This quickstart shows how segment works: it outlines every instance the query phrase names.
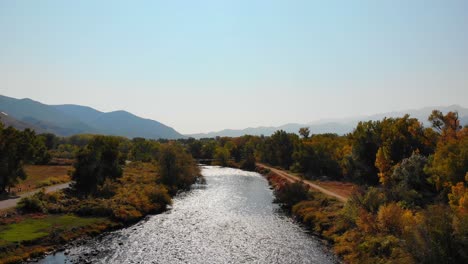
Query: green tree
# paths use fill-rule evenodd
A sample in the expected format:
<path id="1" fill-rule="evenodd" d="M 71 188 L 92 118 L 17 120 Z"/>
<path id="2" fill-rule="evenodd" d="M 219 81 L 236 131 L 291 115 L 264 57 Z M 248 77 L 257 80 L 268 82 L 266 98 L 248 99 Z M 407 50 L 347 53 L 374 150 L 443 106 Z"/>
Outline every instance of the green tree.
<path id="1" fill-rule="evenodd" d="M 116 137 L 106 136 L 96 136 L 90 141 L 86 147 L 80 149 L 77 155 L 75 165 L 74 163 L 75 170 L 71 178 L 75 181 L 74 187 L 80 192 L 87 194 L 95 193 L 97 187 L 103 184 L 106 179 L 114 180 L 122 176 L 122 169 L 119 163 L 119 141 Z"/>
<path id="2" fill-rule="evenodd" d="M 308 186 L 301 182 L 295 182 L 293 183 L 287 183 L 283 186 L 275 191 L 275 195 L 278 201 L 282 203 L 285 207 L 290 209 L 293 206 L 299 202 L 307 200 L 309 197 L 309 191 Z"/>
<path id="3" fill-rule="evenodd" d="M 227 148 L 218 146 L 215 151 L 214 159 L 215 159 L 216 164 L 222 166 L 226 166 L 229 164 L 230 154 L 228 149 Z"/>
<path id="4" fill-rule="evenodd" d="M 350 134 L 350 140 L 352 147 L 352 155 L 348 162 L 347 169 L 349 172 L 351 178 L 356 181 L 369 184 L 378 184 L 377 168 L 375 166 L 375 160 L 377 152 L 381 144 L 381 136 L 380 138 L 382 127 L 380 121 L 369 121 L 367 122 L 359 122 L 353 133 Z"/>
<path id="5" fill-rule="evenodd" d="M 192 138 L 190 138 L 188 143 L 188 147 L 190 154 L 191 152 L 192 157 L 199 159 L 202 157 L 202 149 L 203 145 L 201 141 L 200 140 L 196 140 Z"/>
<path id="6" fill-rule="evenodd" d="M 294 144 L 298 139 L 297 135 L 293 134 L 289 134 L 282 130 L 278 130 L 270 138 L 269 145 L 270 143 L 271 150 L 266 151 L 272 151 L 272 158 L 269 162 L 273 165 L 278 165 L 288 170 L 293 163 L 293 158 L 292 158 L 294 150 Z"/>
<path id="7" fill-rule="evenodd" d="M 245 144 L 242 150 L 241 160 L 241 164 L 240 165 L 241 169 L 253 171 L 256 167 L 256 161 L 254 151 L 254 147 L 253 142 L 249 141 L 249 142 Z"/>
<path id="8" fill-rule="evenodd" d="M 211 140 L 212 141 L 208 141 L 204 142 L 203 146 L 201 150 L 203 160 L 204 159 L 213 159 L 217 145 L 217 144 L 215 141 Z"/>
<path id="9" fill-rule="evenodd" d="M 51 133 L 44 133 L 46 134 L 41 134 L 37 136 L 42 139 L 48 151 L 49 150 L 56 149 L 59 143 L 59 138 L 55 135 Z"/>
<path id="10" fill-rule="evenodd" d="M 427 165 L 428 159 L 424 156 L 416 152 L 410 157 L 405 159 L 395 167 L 391 175 L 388 180 L 388 196 L 391 201 L 403 202 L 407 205 L 423 205 L 425 201 L 430 201 L 435 192 L 434 187 L 428 182 L 429 175 L 425 173 L 424 168 Z"/>
<path id="11" fill-rule="evenodd" d="M 21 179 L 25 179 L 26 175 L 23 169 L 23 165 L 26 154 L 26 149 L 22 147 L 25 143 L 20 132 L 13 128 L 9 127 L 5 129 L 0 122 L 0 192 L 5 192 L 7 188 L 13 186 Z"/>
<path id="12" fill-rule="evenodd" d="M 186 152 L 180 145 L 170 143 L 162 145 L 161 151 L 158 162 L 158 169 L 161 180 L 162 183 L 168 186 L 173 193 L 179 189 L 189 189 L 190 187 L 200 175 L 199 169 L 191 155 Z"/>
<path id="13" fill-rule="evenodd" d="M 143 138 L 135 138 L 130 142 L 132 142 L 132 146 L 131 147 L 129 156 L 131 160 L 135 161 L 139 161 L 148 162 L 154 159 L 157 159 L 159 154 L 160 148 L 160 143 L 155 141 L 149 140 L 147 140 Z"/>

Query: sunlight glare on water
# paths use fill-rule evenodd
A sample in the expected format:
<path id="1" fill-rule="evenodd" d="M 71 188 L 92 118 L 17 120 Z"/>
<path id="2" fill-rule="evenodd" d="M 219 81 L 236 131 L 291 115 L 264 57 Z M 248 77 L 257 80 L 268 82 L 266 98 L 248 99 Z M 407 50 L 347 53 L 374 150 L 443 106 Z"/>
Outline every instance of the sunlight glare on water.
<path id="1" fill-rule="evenodd" d="M 190 192 L 184 193 L 175 198 L 172 209 L 162 214 L 151 216 L 136 225 L 95 238 L 84 244 L 70 249 L 70 254 L 63 259 L 63 253 L 45 258 L 41 263 L 68 263 L 87 260 L 93 263 L 260 263 L 335 263 L 335 259 L 320 242 L 282 212 L 278 206 L 272 202 L 274 198 L 266 180 L 257 173 L 222 167 L 206 166 L 201 170 L 206 179 L 206 185 L 195 185 Z"/>

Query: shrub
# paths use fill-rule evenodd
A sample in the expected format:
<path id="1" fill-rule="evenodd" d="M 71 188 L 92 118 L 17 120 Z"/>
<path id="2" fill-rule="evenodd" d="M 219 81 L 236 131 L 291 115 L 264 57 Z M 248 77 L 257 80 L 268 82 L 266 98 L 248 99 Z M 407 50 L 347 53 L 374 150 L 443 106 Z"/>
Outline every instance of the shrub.
<path id="1" fill-rule="evenodd" d="M 300 202 L 308 199 L 309 197 L 308 187 L 303 183 L 301 182 L 296 182 L 292 183 L 287 183 L 283 186 L 279 188 L 275 191 L 275 193 L 277 200 L 278 201 L 284 205 L 285 207 L 290 208 L 296 204 Z"/>
<path id="2" fill-rule="evenodd" d="M 104 200 L 100 199 L 95 199 L 91 200 L 86 200 L 81 202 L 81 203 L 75 211 L 75 213 L 81 216 L 113 216 L 113 211 L 110 207 Z"/>
<path id="3" fill-rule="evenodd" d="M 26 213 L 43 213 L 46 211 L 44 205 L 44 204 L 36 195 L 28 197 L 25 197 L 20 200 L 17 205 L 17 209 L 18 209 Z"/>

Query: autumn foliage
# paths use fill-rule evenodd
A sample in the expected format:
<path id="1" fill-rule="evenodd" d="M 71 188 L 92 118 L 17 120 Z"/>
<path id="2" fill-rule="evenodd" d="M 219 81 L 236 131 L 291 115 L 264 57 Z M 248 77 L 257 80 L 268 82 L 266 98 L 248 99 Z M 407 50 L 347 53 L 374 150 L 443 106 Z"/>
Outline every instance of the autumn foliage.
<path id="1" fill-rule="evenodd" d="M 452 112 L 445 114 L 435 110 L 429 118 L 434 128 L 424 128 L 420 122 L 407 116 L 359 123 L 354 132 L 344 137 L 335 136 L 334 144 L 326 142 L 332 136 L 305 136 L 298 142 L 291 136 L 295 146 L 293 166 L 288 168 L 303 172 L 306 177 L 333 172 L 329 169 L 336 165 L 340 170 L 342 179 L 347 179 L 362 184 L 344 204 L 315 192 L 310 193 L 299 201 L 289 193 L 293 186 L 272 175 L 268 177 L 277 191 L 277 197 L 290 206 L 292 214 L 317 234 L 332 242 L 334 251 L 347 263 L 468 263 L 468 129 L 460 126 L 457 114 Z"/>

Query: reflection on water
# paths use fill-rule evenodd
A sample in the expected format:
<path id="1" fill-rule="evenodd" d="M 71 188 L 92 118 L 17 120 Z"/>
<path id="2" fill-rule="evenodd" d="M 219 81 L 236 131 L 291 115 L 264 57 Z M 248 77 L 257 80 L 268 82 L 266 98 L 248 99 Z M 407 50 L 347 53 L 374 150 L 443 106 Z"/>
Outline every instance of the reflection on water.
<path id="1" fill-rule="evenodd" d="M 196 186 L 189 192 L 183 194 L 174 199 L 173 208 L 165 213 L 149 217 L 145 220 L 133 226 L 98 237 L 82 245 L 70 249 L 66 257 L 62 252 L 44 259 L 39 263 L 70 263 L 77 262 L 102 263 L 297 263 L 332 263 L 336 260 L 314 237 L 308 234 L 288 217 L 282 214 L 277 205 L 272 203 L 273 196 L 266 180 L 260 174 L 229 168 L 206 166 L 201 170 L 207 181 L 206 186 Z"/>

